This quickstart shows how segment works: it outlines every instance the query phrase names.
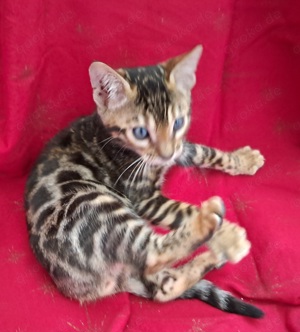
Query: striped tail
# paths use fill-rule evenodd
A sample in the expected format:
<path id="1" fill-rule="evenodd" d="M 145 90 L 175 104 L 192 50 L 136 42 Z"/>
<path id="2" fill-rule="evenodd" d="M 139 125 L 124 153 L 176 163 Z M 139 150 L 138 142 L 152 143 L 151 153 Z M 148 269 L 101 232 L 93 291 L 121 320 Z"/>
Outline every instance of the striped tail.
<path id="1" fill-rule="evenodd" d="M 191 299 L 193 298 L 201 300 L 223 311 L 242 315 L 254 318 L 260 318 L 264 316 L 264 313 L 258 308 L 235 297 L 228 292 L 225 291 L 218 288 L 212 283 L 206 280 L 202 280 L 188 290 L 183 293 L 179 298 L 186 299 Z"/>

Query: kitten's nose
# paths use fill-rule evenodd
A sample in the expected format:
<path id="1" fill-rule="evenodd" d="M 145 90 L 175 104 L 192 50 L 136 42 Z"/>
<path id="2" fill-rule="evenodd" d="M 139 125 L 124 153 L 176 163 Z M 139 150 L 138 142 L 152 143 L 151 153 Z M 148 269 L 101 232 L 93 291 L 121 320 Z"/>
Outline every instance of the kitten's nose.
<path id="1" fill-rule="evenodd" d="M 174 148 L 172 144 L 168 143 L 163 143 L 158 146 L 158 153 L 161 158 L 165 160 L 169 160 L 173 157 L 174 153 Z"/>
<path id="2" fill-rule="evenodd" d="M 157 130 L 157 141 L 156 145 L 157 153 L 162 159 L 166 160 L 170 160 L 174 154 L 175 152 L 175 144 L 174 140 L 170 137 L 170 130 L 168 125 L 164 125 L 166 126 L 160 126 Z"/>

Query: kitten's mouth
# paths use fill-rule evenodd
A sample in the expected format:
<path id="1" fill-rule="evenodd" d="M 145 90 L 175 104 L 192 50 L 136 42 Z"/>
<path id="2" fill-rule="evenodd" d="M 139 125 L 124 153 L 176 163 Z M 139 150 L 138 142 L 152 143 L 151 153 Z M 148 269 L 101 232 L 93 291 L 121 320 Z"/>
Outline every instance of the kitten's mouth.
<path id="1" fill-rule="evenodd" d="M 182 152 L 182 148 L 177 149 L 174 154 L 169 158 L 165 158 L 161 157 L 158 155 L 145 155 L 144 158 L 143 158 L 146 164 L 151 167 L 168 167 L 173 166 L 176 162 L 176 161 L 180 156 Z"/>
<path id="2" fill-rule="evenodd" d="M 176 152 L 174 155 L 169 158 L 168 159 L 157 156 L 153 157 L 147 157 L 144 159 L 146 164 L 153 167 L 169 167 L 175 164 L 177 157 L 178 159 L 178 155 Z"/>

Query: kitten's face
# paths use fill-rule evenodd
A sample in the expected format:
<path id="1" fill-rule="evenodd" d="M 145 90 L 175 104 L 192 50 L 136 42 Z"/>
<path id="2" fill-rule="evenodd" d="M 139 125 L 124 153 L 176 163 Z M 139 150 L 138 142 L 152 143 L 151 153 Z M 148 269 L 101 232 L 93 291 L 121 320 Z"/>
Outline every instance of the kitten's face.
<path id="1" fill-rule="evenodd" d="M 178 57 L 156 66 L 127 69 L 121 69 L 116 71 L 101 63 L 93 63 L 90 68 L 91 83 L 94 89 L 94 99 L 97 105 L 98 112 L 112 136 L 121 140 L 123 145 L 135 151 L 149 165 L 155 165 L 170 166 L 181 154 L 183 141 L 190 122 L 190 98 L 191 90 L 195 82 L 195 70 L 203 48 L 198 46 L 192 52 Z"/>

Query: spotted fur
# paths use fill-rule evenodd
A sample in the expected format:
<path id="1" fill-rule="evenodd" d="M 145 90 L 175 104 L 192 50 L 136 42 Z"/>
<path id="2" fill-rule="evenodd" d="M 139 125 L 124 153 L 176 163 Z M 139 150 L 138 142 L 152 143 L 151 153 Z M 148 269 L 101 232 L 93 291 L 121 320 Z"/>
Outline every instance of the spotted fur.
<path id="1" fill-rule="evenodd" d="M 26 197 L 26 213 L 31 245 L 37 258 L 48 271 L 59 289 L 67 296 L 82 301 L 89 301 L 120 292 L 125 291 L 160 301 L 167 301 L 178 298 L 198 298 L 223 310 L 258 317 L 262 315 L 261 311 L 232 297 L 205 281 L 200 281 L 207 272 L 229 261 L 237 262 L 248 253 L 250 245 L 242 228 L 223 220 L 224 208 L 220 198 L 215 197 L 203 203 L 200 207 L 168 199 L 160 192 L 165 172 L 174 165 L 216 168 L 232 174 L 253 174 L 263 165 L 263 158 L 258 151 L 247 147 L 230 153 L 187 142 L 185 136 L 189 126 L 191 90 L 195 83 L 195 70 L 203 49 L 199 46 L 190 52 L 155 66 L 114 70 L 102 63 L 93 63 L 90 68 L 90 77 L 97 110 L 94 114 L 79 119 L 62 131 L 50 141 L 38 159 L 27 182 Z M 205 242 L 209 243 L 210 250 L 177 269 L 172 267 L 178 260 L 184 258 Z M 155 233 L 149 223 L 171 230 L 165 235 Z"/>

